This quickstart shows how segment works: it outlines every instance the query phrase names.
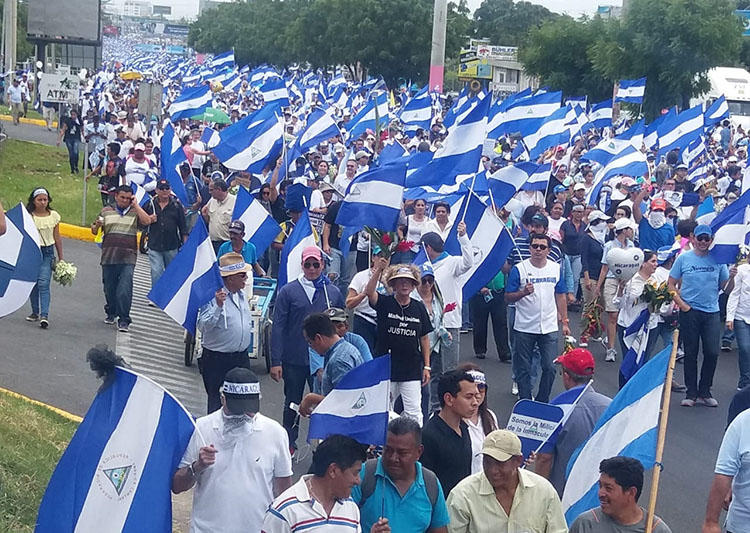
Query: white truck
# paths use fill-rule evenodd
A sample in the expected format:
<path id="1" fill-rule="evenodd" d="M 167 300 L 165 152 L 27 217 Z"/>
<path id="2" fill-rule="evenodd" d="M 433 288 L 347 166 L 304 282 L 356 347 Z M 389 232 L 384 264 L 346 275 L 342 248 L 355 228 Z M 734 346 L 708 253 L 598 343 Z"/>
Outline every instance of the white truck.
<path id="1" fill-rule="evenodd" d="M 729 107 L 731 121 L 736 126 L 740 125 L 747 132 L 750 127 L 750 72 L 742 68 L 730 67 L 715 67 L 707 72 L 711 86 L 709 91 L 690 102 L 692 106 L 703 101 L 709 103 L 723 94 Z"/>

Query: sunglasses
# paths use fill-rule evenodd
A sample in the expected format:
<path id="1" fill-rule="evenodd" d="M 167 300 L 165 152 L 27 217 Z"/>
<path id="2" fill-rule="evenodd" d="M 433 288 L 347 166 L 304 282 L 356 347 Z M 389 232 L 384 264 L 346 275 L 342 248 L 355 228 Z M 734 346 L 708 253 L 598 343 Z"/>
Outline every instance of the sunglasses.
<path id="1" fill-rule="evenodd" d="M 318 262 L 305 262 L 303 266 L 308 269 L 313 268 L 315 269 L 320 268 L 321 264 Z"/>
<path id="2" fill-rule="evenodd" d="M 434 279 L 430 278 L 422 278 L 421 283 L 424 284 L 434 284 Z"/>
<path id="3" fill-rule="evenodd" d="M 546 245 L 536 244 L 532 244 L 529 246 L 533 249 L 538 250 L 547 250 L 548 248 L 548 246 Z"/>
<path id="4" fill-rule="evenodd" d="M 696 239 L 697 241 L 706 242 L 710 242 L 712 239 L 712 237 L 704 234 L 704 235 L 697 236 Z"/>
<path id="5" fill-rule="evenodd" d="M 262 194 L 264 196 L 270 195 L 270 191 L 263 191 Z"/>

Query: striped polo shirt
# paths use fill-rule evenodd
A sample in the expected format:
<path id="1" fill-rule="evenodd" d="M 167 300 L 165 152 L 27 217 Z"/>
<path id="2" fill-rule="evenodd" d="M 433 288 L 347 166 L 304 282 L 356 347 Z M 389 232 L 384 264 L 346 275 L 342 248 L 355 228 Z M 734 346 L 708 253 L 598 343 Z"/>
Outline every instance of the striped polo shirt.
<path id="1" fill-rule="evenodd" d="M 135 209 L 129 208 L 123 212 L 112 206 L 107 206 L 102 209 L 100 216 L 103 220 L 102 230 L 104 235 L 101 246 L 102 250 L 100 265 L 135 264 L 137 257 L 137 241 L 138 221 Z"/>
<path id="2" fill-rule="evenodd" d="M 261 533 L 293 533 L 297 532 L 314 533 L 318 532 L 333 533 L 361 533 L 359 509 L 356 503 L 350 498 L 336 501 L 329 516 L 320 503 L 312 498 L 307 487 L 306 480 L 311 478 L 311 475 L 304 475 L 300 480 L 274 500 L 266 513 Z"/>

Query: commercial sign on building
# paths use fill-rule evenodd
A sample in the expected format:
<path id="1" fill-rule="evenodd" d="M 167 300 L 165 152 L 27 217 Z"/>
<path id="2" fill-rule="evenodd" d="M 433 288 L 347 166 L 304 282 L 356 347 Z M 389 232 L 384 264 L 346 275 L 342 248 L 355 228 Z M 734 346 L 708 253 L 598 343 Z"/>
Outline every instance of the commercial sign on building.
<path id="1" fill-rule="evenodd" d="M 475 78 L 492 79 L 492 68 L 487 59 L 473 59 L 460 64 L 458 70 L 458 78 Z"/>
<path id="2" fill-rule="evenodd" d="M 78 103 L 79 89 L 79 80 L 78 76 L 69 74 L 56 74 L 44 73 L 39 83 L 40 99 L 44 102 L 70 104 L 74 104 Z"/>
<path id="3" fill-rule="evenodd" d="M 502 46 L 485 45 L 479 45 L 476 49 L 476 56 L 479 58 L 484 58 L 502 61 L 517 61 L 518 49 L 517 47 Z"/>

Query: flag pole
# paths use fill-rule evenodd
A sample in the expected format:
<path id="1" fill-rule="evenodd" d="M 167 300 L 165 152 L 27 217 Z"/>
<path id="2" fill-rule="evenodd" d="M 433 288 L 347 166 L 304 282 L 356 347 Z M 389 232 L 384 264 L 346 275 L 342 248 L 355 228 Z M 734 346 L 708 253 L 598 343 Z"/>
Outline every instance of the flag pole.
<path id="1" fill-rule="evenodd" d="M 466 207 L 463 212 L 462 215 L 460 222 L 464 222 L 466 214 L 468 210 L 468 200 L 474 192 L 474 186 L 476 178 L 477 173 L 474 173 L 470 186 L 469 192 L 467 194 L 467 198 Z M 494 201 L 493 204 L 494 206 Z"/>
<path id="2" fill-rule="evenodd" d="M 662 460 L 665 442 L 671 394 L 671 387 L 675 365 L 677 349 L 678 349 L 679 329 L 675 329 L 672 338 L 672 348 L 665 381 L 660 421 L 655 460 L 655 465 L 653 470 L 649 503 L 645 533 L 653 533 L 656 502 L 658 494 L 658 487 L 662 466 Z"/>

